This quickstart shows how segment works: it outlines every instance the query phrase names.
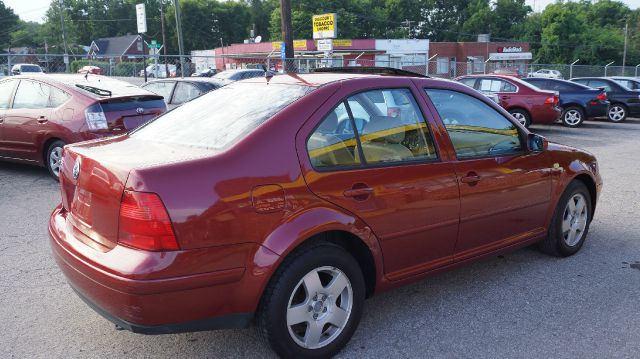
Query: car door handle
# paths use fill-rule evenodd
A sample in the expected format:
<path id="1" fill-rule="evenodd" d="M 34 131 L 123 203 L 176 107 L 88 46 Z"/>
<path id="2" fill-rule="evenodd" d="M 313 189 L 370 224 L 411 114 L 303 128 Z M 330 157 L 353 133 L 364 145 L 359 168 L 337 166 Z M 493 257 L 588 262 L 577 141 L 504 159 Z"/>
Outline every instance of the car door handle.
<path id="1" fill-rule="evenodd" d="M 460 182 L 468 184 L 473 185 L 477 183 L 481 180 L 481 178 L 478 174 L 474 172 L 470 172 L 465 176 L 460 178 Z"/>
<path id="2" fill-rule="evenodd" d="M 39 117 L 38 117 L 37 121 L 42 124 L 46 123 L 47 121 L 48 123 L 48 118 L 45 116 L 41 116 Z"/>
<path id="3" fill-rule="evenodd" d="M 350 189 L 344 191 L 343 194 L 346 197 L 354 198 L 356 200 L 365 200 L 370 197 L 373 192 L 374 192 L 373 188 L 371 188 L 364 184 L 356 184 Z"/>

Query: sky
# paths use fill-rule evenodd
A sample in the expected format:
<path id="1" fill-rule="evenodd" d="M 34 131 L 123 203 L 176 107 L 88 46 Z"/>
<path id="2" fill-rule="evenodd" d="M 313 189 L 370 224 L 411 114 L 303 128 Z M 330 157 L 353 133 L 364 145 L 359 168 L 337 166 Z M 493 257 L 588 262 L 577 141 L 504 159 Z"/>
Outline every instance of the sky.
<path id="1" fill-rule="evenodd" d="M 51 0 L 2 0 L 4 4 L 12 8 L 16 14 L 20 15 L 20 18 L 26 21 L 33 21 L 42 23 L 45 13 L 49 6 Z M 545 6 L 553 2 L 555 0 L 526 0 L 527 4 L 531 6 L 535 11 L 539 11 L 543 10 Z M 640 0 L 623 0 L 627 5 L 634 9 L 640 7 Z M 132 13 L 135 11 L 132 8 Z"/>

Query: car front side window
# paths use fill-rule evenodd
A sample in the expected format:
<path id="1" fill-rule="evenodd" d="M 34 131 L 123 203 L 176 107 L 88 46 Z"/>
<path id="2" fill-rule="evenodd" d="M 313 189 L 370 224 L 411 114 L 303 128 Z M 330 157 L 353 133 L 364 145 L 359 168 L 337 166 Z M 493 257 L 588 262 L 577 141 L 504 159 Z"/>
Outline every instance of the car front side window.
<path id="1" fill-rule="evenodd" d="M 433 103 L 443 122 L 453 145 L 458 159 L 465 159 L 501 156 L 522 153 L 524 148 L 522 144 L 517 126 L 484 102 L 472 96 L 455 91 L 439 89 L 426 89 L 427 94 Z"/>
<path id="2" fill-rule="evenodd" d="M 0 82 L 0 109 L 8 109 L 11 102 L 11 96 L 13 92 L 15 85 L 16 81 L 14 80 L 7 80 L 9 81 Z"/>

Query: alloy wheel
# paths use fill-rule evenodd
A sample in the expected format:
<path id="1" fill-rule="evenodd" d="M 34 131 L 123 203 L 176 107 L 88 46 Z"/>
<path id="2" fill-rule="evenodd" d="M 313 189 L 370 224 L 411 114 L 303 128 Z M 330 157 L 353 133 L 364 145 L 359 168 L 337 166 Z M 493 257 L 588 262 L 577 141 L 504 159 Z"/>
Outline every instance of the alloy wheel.
<path id="1" fill-rule="evenodd" d="M 618 122 L 624 120 L 625 116 L 625 109 L 620 106 L 612 106 L 609 110 L 609 118 L 611 121 Z"/>
<path id="2" fill-rule="evenodd" d="M 565 113 L 564 120 L 566 124 L 572 126 L 576 126 L 580 124 L 582 120 L 582 114 L 577 110 L 573 109 L 571 110 L 570 110 Z"/>
<path id="3" fill-rule="evenodd" d="M 562 223 L 562 233 L 564 241 L 568 246 L 572 247 L 579 243 L 583 236 L 587 225 L 589 210 L 588 202 L 582 193 L 576 193 L 571 197 L 566 206 L 563 214 Z"/>
<path id="4" fill-rule="evenodd" d="M 51 170 L 55 177 L 59 177 L 60 172 L 62 163 L 62 152 L 63 148 L 58 146 L 55 147 L 50 150 L 49 161 L 49 166 Z"/>
<path id="5" fill-rule="evenodd" d="M 289 333 L 294 341 L 302 347 L 309 349 L 316 349 L 324 347 L 330 344 L 341 334 L 347 323 L 352 312 L 354 295 L 352 287 L 348 277 L 339 268 L 324 266 L 315 269 L 306 274 L 295 287 L 290 297 L 287 308 L 286 317 Z"/>
<path id="6" fill-rule="evenodd" d="M 519 112 L 515 112 L 511 114 L 519 123 L 525 126 L 527 125 L 527 120 L 525 115 Z"/>

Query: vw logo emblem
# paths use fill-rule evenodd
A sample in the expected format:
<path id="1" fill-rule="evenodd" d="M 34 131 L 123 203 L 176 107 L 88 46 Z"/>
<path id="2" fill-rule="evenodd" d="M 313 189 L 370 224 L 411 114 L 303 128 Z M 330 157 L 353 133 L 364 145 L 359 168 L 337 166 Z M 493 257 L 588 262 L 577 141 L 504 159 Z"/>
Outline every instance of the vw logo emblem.
<path id="1" fill-rule="evenodd" d="M 73 168 L 72 175 L 75 180 L 77 180 L 79 176 L 80 172 L 80 162 L 78 159 L 75 164 Z"/>
<path id="2" fill-rule="evenodd" d="M 144 108 L 139 107 L 136 109 L 136 113 L 139 114 L 143 114 L 144 112 Z"/>

